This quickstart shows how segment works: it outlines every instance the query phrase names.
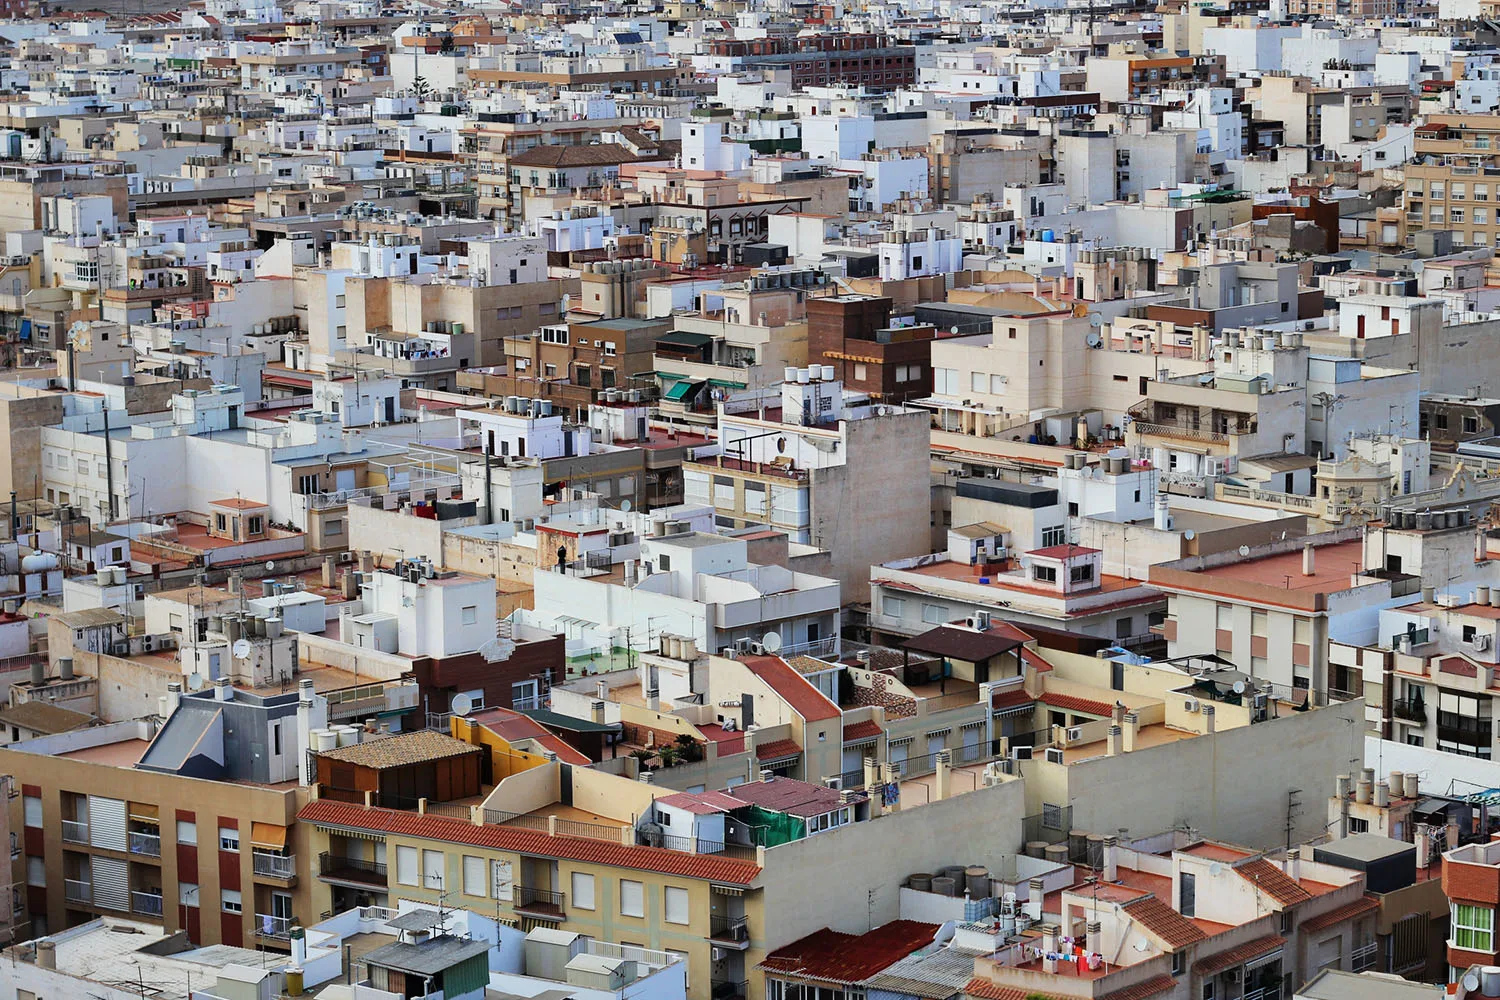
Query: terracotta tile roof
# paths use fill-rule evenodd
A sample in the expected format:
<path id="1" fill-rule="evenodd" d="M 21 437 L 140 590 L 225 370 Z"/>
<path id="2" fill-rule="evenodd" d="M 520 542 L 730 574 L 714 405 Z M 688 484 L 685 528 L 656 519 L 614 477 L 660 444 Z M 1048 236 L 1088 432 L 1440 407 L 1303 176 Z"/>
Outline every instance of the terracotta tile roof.
<path id="1" fill-rule="evenodd" d="M 483 752 L 481 748 L 431 730 L 420 730 L 319 752 L 318 756 L 333 760 L 375 769 L 399 767 Z"/>
<path id="2" fill-rule="evenodd" d="M 931 942 L 938 929 L 937 925 L 907 920 L 895 920 L 862 935 L 845 934 L 825 928 L 772 952 L 759 964 L 760 968 L 773 975 L 840 983 L 860 983 Z"/>
<path id="3" fill-rule="evenodd" d="M 539 737 L 534 737 L 537 743 L 555 753 L 560 761 L 579 766 L 590 766 L 593 762 L 590 758 L 555 735 L 548 733 Z"/>
<path id="4" fill-rule="evenodd" d="M 523 853 L 536 856 L 591 863 L 743 886 L 751 885 L 762 869 L 754 863 L 706 854 L 692 854 L 662 848 L 627 846 L 607 841 L 563 836 L 552 837 L 543 832 L 487 824 L 481 827 L 459 819 L 360 806 L 317 799 L 304 807 L 298 814 L 299 820 L 322 826 L 383 833 Z"/>
<path id="5" fill-rule="evenodd" d="M 987 978 L 977 976 L 970 979 L 963 989 L 963 993 L 978 1000 L 1026 1000 L 1030 997 L 1040 997 L 1046 1000 L 1059 1000 L 1055 996 L 1030 990 L 1002 986 Z"/>
<path id="6" fill-rule="evenodd" d="M 996 656 L 1012 651 L 1030 639 L 1028 635 L 1002 622 L 996 622 L 987 631 L 981 632 L 965 627 L 942 625 L 905 641 L 901 646 L 905 649 L 976 663 L 983 663 Z"/>
<path id="7" fill-rule="evenodd" d="M 1159 938 L 1170 948 L 1175 950 L 1205 939 L 1207 935 L 1198 927 L 1165 902 L 1153 895 L 1125 905 L 1126 913 L 1145 927 L 1150 933 Z"/>
<path id="8" fill-rule="evenodd" d="M 1298 927 L 1304 931 L 1318 931 L 1378 909 L 1380 903 L 1367 896 L 1361 897 L 1327 912 L 1310 918 L 1302 922 Z"/>
<path id="9" fill-rule="evenodd" d="M 610 143 L 597 145 L 543 144 L 511 157 L 509 162 L 514 166 L 530 166 L 559 168 L 587 166 L 606 166 L 632 162 L 637 159 L 637 155 L 622 145 Z"/>
<path id="10" fill-rule="evenodd" d="M 803 750 L 794 740 L 784 739 L 771 741 L 765 744 L 755 746 L 757 760 L 766 760 L 799 755 Z"/>
<path id="11" fill-rule="evenodd" d="M 1162 974 L 1136 984 L 1103 994 L 1097 1000 L 1142 1000 L 1168 991 L 1177 987 L 1177 981 L 1168 975 Z"/>
<path id="12" fill-rule="evenodd" d="M 772 688 L 795 711 L 807 721 L 817 721 L 841 718 L 840 708 L 781 658 L 773 656 L 753 656 L 742 659 L 748 669 Z"/>
<path id="13" fill-rule="evenodd" d="M 1056 559 L 1066 559 L 1082 555 L 1097 554 L 1102 550 L 1066 543 L 1027 551 L 1027 555 Z"/>
<path id="14" fill-rule="evenodd" d="M 1113 706 L 1108 703 L 1086 698 L 1054 692 L 1045 692 L 1039 700 L 1051 707 L 1059 708 L 1064 710 L 1091 714 L 1107 718 L 1111 716 Z"/>
<path id="15" fill-rule="evenodd" d="M 1195 975 L 1208 976 L 1242 964 L 1250 960 L 1282 947 L 1285 943 L 1285 939 L 1279 935 L 1272 934 L 1237 946 L 1199 960 L 1195 962 L 1192 970 Z"/>
<path id="16" fill-rule="evenodd" d="M 1023 687 L 995 693 L 992 699 L 992 709 L 998 710 L 1033 703 L 1034 699 Z"/>
<path id="17" fill-rule="evenodd" d="M 879 737 L 883 732 L 879 724 L 872 720 L 864 720 L 843 727 L 843 741 L 848 742 Z"/>
<path id="18" fill-rule="evenodd" d="M 1238 865 L 1233 869 L 1240 877 L 1253 884 L 1284 906 L 1291 906 L 1311 899 L 1312 895 L 1277 866 L 1261 857 L 1252 861 Z"/>

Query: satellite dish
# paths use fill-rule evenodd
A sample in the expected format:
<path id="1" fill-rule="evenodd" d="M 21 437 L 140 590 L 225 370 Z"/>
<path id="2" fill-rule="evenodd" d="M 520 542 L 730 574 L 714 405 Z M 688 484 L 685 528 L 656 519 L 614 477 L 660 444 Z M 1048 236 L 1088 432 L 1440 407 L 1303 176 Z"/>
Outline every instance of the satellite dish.
<path id="1" fill-rule="evenodd" d="M 1218 862 L 1212 862 L 1208 869 L 1210 876 L 1218 877 L 1223 871 L 1223 865 Z"/>
<path id="2" fill-rule="evenodd" d="M 460 693 L 454 696 L 451 703 L 451 707 L 453 714 L 461 717 L 467 716 L 473 709 L 473 703 L 472 699 L 468 694 Z"/>
<path id="3" fill-rule="evenodd" d="M 1247 557 L 1250 553 L 1250 546 L 1243 544 L 1238 549 L 1239 554 L 1243 557 Z"/>
<path id="4" fill-rule="evenodd" d="M 1183 538 L 1188 541 L 1191 541 L 1196 537 L 1194 529 L 1186 529 L 1183 533 Z"/>
<path id="5" fill-rule="evenodd" d="M 273 561 L 267 561 L 265 565 L 265 570 L 268 572 L 274 572 L 276 563 Z"/>
<path id="6" fill-rule="evenodd" d="M 1475 992 L 1479 990 L 1481 983 L 1479 976 L 1475 972 L 1470 971 L 1463 976 L 1462 983 L 1467 992 Z"/>
<path id="7" fill-rule="evenodd" d="M 187 680 L 188 686 L 191 691 L 201 691 L 205 685 L 205 679 L 201 674 L 194 672 L 189 675 Z"/>
<path id="8" fill-rule="evenodd" d="M 247 658 L 250 654 L 252 647 L 248 640 L 241 638 L 236 641 L 232 647 L 232 653 L 235 658 L 240 659 Z"/>
<path id="9" fill-rule="evenodd" d="M 1094 349 L 1099 349 L 1102 345 L 1102 337 L 1096 330 L 1090 330 L 1086 336 L 1086 343 L 1089 348 Z"/>
<path id="10" fill-rule="evenodd" d="M 1245 693 L 1246 687 L 1245 682 L 1236 680 L 1232 686 L 1232 691 L 1237 695 L 1241 695 Z"/>
<path id="11" fill-rule="evenodd" d="M 762 638 L 761 645 L 768 653 L 776 653 L 782 646 L 782 639 L 779 632 L 771 631 L 764 634 Z"/>
<path id="12" fill-rule="evenodd" d="M 950 327 L 950 333 L 955 336 L 959 334 L 960 330 L 959 326 L 955 325 Z"/>
<path id="13" fill-rule="evenodd" d="M 620 502 L 619 508 L 622 512 L 629 513 L 632 509 L 633 506 L 630 500 L 627 499 Z"/>

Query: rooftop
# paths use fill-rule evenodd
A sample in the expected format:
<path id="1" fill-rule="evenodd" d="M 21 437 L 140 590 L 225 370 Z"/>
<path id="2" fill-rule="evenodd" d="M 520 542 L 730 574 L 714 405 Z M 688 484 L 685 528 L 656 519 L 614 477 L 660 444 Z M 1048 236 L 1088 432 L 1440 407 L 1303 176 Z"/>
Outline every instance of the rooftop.
<path id="1" fill-rule="evenodd" d="M 362 742 L 328 751 L 318 751 L 318 756 L 331 760 L 376 769 L 400 767 L 449 758 L 482 753 L 482 748 L 430 730 L 418 730 Z"/>

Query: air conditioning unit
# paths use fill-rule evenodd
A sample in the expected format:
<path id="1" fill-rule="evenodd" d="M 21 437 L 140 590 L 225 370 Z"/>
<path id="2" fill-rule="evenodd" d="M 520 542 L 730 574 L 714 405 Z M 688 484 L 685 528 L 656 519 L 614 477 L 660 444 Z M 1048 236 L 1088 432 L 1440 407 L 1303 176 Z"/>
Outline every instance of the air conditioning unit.
<path id="1" fill-rule="evenodd" d="M 1070 727 L 1066 729 L 1066 739 L 1070 742 L 1080 741 L 1081 737 L 1081 727 Z"/>
<path id="2" fill-rule="evenodd" d="M 1492 638 L 1490 634 L 1475 634 L 1473 641 L 1473 648 L 1478 651 L 1484 651 L 1489 649 Z"/>
<path id="3" fill-rule="evenodd" d="M 343 565 L 352 564 L 356 562 L 356 554 L 352 551 L 344 551 L 339 554 L 338 559 L 338 564 Z"/>
<path id="4" fill-rule="evenodd" d="M 1051 747 L 1047 747 L 1044 753 L 1046 762 L 1060 764 L 1064 762 L 1064 752 L 1061 748 Z"/>
<path id="5" fill-rule="evenodd" d="M 1196 713 L 1200 711 L 1200 703 L 1198 699 L 1188 698 L 1184 702 L 1184 711 L 1191 713 Z"/>
<path id="6" fill-rule="evenodd" d="M 1031 760 L 1033 748 L 1029 746 L 1012 747 L 1012 759 L 1017 761 L 1026 760 Z"/>
<path id="7" fill-rule="evenodd" d="M 823 778 L 823 783 L 827 788 L 837 790 L 842 790 L 842 776 L 832 776 Z"/>
<path id="8" fill-rule="evenodd" d="M 717 947 L 711 947 L 711 957 L 712 961 L 721 961 L 725 957 L 725 953 L 724 949 Z"/>

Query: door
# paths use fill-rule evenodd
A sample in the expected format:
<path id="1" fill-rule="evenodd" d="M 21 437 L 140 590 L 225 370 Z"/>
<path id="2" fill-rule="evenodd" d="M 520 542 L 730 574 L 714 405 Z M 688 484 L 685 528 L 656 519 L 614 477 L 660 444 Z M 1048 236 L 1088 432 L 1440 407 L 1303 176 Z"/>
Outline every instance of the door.
<path id="1" fill-rule="evenodd" d="M 962 750 L 961 759 L 966 762 L 976 761 L 979 756 L 979 748 L 981 732 L 981 726 L 971 726 L 962 730 Z"/>
<path id="2" fill-rule="evenodd" d="M 909 754 L 910 741 L 889 744 L 888 759 L 898 774 L 902 771 Z"/>
<path id="3" fill-rule="evenodd" d="M 384 399 L 384 423 L 393 423 L 395 419 L 395 398 L 389 396 Z"/>
<path id="4" fill-rule="evenodd" d="M 335 473 L 335 486 L 338 491 L 348 491 L 356 488 L 356 477 L 355 470 L 351 469 L 338 469 Z"/>

